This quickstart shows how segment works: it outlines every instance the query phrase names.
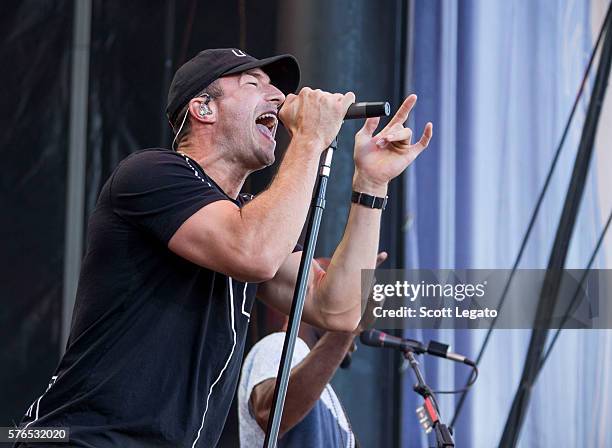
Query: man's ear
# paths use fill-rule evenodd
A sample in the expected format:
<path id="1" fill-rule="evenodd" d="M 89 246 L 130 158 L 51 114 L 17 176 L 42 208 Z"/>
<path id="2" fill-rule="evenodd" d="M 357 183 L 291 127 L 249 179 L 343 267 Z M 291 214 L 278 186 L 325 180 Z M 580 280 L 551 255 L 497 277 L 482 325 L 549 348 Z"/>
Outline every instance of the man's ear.
<path id="1" fill-rule="evenodd" d="M 208 98 L 195 98 L 190 101 L 189 106 L 189 111 L 192 118 L 197 121 L 210 124 L 216 122 L 216 111 L 214 106 Z"/>

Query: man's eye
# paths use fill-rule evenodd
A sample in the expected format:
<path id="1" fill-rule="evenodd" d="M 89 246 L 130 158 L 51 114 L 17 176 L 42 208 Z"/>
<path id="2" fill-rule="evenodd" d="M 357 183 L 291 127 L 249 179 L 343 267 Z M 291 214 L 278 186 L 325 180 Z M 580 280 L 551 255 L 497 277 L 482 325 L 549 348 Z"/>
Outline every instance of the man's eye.
<path id="1" fill-rule="evenodd" d="M 246 83 L 252 85 L 257 86 L 257 83 L 255 82 L 248 82 Z"/>

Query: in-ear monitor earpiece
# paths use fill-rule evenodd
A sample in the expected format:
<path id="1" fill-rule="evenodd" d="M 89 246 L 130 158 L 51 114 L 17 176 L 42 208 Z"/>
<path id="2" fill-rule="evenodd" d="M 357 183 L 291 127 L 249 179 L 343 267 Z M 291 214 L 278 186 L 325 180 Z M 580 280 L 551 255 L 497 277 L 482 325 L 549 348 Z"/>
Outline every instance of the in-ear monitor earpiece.
<path id="1" fill-rule="evenodd" d="M 212 114 L 212 112 L 209 107 L 208 104 L 209 103 L 211 99 L 209 95 L 205 94 L 201 97 L 204 98 L 204 101 L 200 103 L 198 114 L 203 117 L 203 116 Z"/>

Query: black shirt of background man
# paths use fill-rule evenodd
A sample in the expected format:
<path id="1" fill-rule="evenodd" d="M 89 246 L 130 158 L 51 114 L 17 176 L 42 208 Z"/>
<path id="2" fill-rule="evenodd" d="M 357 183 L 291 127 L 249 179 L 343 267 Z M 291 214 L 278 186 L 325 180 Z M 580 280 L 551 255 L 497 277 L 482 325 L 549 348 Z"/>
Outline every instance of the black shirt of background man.
<path id="1" fill-rule="evenodd" d="M 256 284 L 239 282 L 225 275 L 198 266 L 172 253 L 167 247 L 168 241 L 184 221 L 207 204 L 220 200 L 231 200 L 241 207 L 251 197 L 243 194 L 235 201 L 224 194 L 195 161 L 173 151 L 152 149 L 137 152 L 123 160 L 103 187 L 96 207 L 89 221 L 87 249 L 80 276 L 70 335 L 66 351 L 47 389 L 28 409 L 20 428 L 67 426 L 70 430 L 70 446 L 91 447 L 214 447 L 220 437 L 237 385 L 249 318 L 256 291 Z"/>

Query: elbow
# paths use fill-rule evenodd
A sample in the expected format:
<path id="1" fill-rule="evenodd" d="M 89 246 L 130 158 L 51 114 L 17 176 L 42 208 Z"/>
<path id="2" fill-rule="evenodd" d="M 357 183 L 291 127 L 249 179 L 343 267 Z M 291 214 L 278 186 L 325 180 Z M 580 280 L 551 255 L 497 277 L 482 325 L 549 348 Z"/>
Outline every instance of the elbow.
<path id="1" fill-rule="evenodd" d="M 255 263 L 253 267 L 256 271 L 259 278 L 260 278 L 260 282 L 264 282 L 273 279 L 276 275 L 280 267 L 280 263 L 270 257 L 266 254 L 260 254 L 259 256 L 254 258 L 255 259 Z"/>
<path id="2" fill-rule="evenodd" d="M 331 314 L 329 315 L 324 315 L 322 320 L 323 328 L 329 331 L 340 332 L 351 332 L 355 331 L 359 324 L 359 318 L 352 315 L 346 314 L 339 315 Z"/>
<path id="3" fill-rule="evenodd" d="M 273 279 L 291 252 L 293 245 L 284 246 L 275 241 L 271 241 L 264 244 L 261 238 L 261 234 L 252 232 L 244 232 L 234 243 L 234 249 L 240 261 L 241 267 L 250 278 L 248 281 L 256 283 L 261 283 Z"/>
<path id="4" fill-rule="evenodd" d="M 265 266 L 261 265 L 249 265 L 245 266 L 241 266 L 240 268 L 236 269 L 232 276 L 235 279 L 239 281 L 251 283 L 262 283 L 272 279 L 274 276 L 273 270 Z"/>
<path id="5" fill-rule="evenodd" d="M 265 409 L 260 408 L 255 411 L 254 414 L 255 419 L 259 427 L 265 432 L 267 431 L 267 428 L 270 410 L 269 408 L 265 408 Z"/>
<path id="6" fill-rule="evenodd" d="M 337 324 L 332 324 L 329 329 L 329 331 L 342 332 L 350 333 L 355 331 L 357 327 L 357 324 L 344 322 L 341 322 Z"/>
<path id="7" fill-rule="evenodd" d="M 245 281 L 252 283 L 263 283 L 268 281 L 275 277 L 271 270 L 266 269 L 258 267 L 252 270 L 250 278 Z"/>
<path id="8" fill-rule="evenodd" d="M 280 267 L 280 263 L 275 260 L 260 247 L 255 250 L 244 253 L 242 259 L 244 264 L 241 269 L 243 273 L 241 281 L 242 280 L 254 283 L 260 283 L 265 282 L 274 278 L 277 272 Z"/>
<path id="9" fill-rule="evenodd" d="M 317 326 L 328 331 L 343 332 L 354 332 L 360 323 L 361 317 L 361 307 L 360 303 L 353 303 L 338 309 L 337 304 L 331 310 L 326 297 L 326 291 L 322 288 L 318 288 L 317 292 L 318 312 L 318 321 Z"/>
<path id="10" fill-rule="evenodd" d="M 264 408 L 256 411 L 254 416 L 256 421 L 258 425 L 265 434 L 267 432 L 269 416 L 270 416 L 270 408 Z M 281 438 L 293 427 L 287 422 L 287 420 L 284 415 L 281 419 L 281 422 L 279 426 L 279 433 L 278 437 Z"/>

